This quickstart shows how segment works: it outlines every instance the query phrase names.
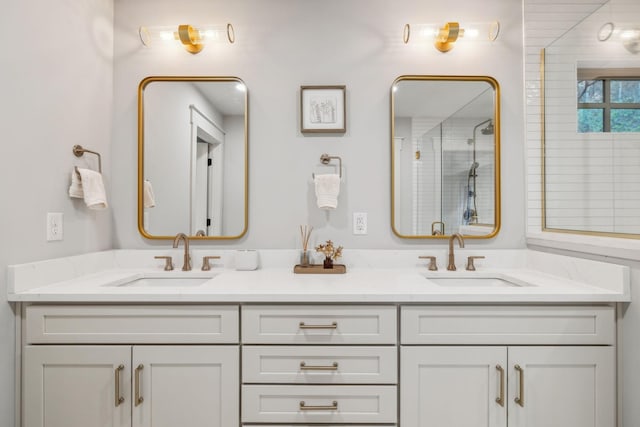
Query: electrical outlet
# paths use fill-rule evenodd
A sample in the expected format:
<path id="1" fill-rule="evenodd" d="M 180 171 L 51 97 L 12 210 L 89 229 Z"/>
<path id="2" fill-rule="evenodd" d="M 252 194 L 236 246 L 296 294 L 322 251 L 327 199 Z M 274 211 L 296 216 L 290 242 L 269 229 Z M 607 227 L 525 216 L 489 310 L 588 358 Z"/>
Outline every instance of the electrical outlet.
<path id="1" fill-rule="evenodd" d="M 353 213 L 353 234 L 358 235 L 367 235 L 367 213 L 363 213 Z"/>
<path id="2" fill-rule="evenodd" d="M 47 241 L 58 241 L 63 240 L 63 213 L 47 213 Z"/>

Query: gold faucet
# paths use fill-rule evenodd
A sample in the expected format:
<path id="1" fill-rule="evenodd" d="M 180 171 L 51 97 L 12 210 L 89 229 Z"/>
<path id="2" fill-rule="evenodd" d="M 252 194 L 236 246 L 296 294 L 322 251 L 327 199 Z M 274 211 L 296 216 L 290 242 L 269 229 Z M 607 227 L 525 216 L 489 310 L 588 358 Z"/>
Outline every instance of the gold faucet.
<path id="1" fill-rule="evenodd" d="M 454 240 L 457 239 L 460 248 L 464 248 L 464 239 L 462 235 L 458 233 L 455 233 L 450 236 L 449 241 L 449 247 L 448 262 L 447 271 L 455 271 L 456 269 L 455 263 L 454 248 Z"/>
<path id="2" fill-rule="evenodd" d="M 184 246 L 185 250 L 184 255 L 184 261 L 182 271 L 191 271 L 191 266 L 189 250 L 189 240 L 187 236 L 183 233 L 178 233 L 175 238 L 173 242 L 173 248 L 178 248 L 179 242 L 181 239 L 184 240 Z"/>

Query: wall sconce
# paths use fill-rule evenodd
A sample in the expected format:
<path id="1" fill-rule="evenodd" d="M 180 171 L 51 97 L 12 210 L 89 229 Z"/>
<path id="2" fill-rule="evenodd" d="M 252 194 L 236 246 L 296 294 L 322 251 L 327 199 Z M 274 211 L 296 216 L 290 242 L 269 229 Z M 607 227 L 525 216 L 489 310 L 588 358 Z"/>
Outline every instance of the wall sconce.
<path id="1" fill-rule="evenodd" d="M 607 22 L 601 26 L 597 33 L 597 37 L 600 42 L 604 42 L 610 40 L 615 40 L 621 42 L 626 50 L 633 54 L 636 54 L 640 53 L 640 25 L 628 24 L 618 24 L 617 26 L 611 22 Z"/>
<path id="2" fill-rule="evenodd" d="M 193 26 L 185 24 L 176 26 L 154 26 L 150 27 L 142 26 L 138 29 L 141 41 L 145 46 L 149 47 L 158 43 L 173 43 L 177 42 L 181 43 L 188 52 L 195 54 L 201 51 L 206 43 L 223 41 L 226 38 L 230 44 L 235 42 L 235 33 L 232 25 L 229 22 L 226 26 L 222 25 L 215 25 Z"/>
<path id="3" fill-rule="evenodd" d="M 408 24 L 405 25 L 403 33 L 403 40 L 406 45 L 412 36 L 412 31 L 414 37 L 425 40 L 433 40 L 435 48 L 442 52 L 447 52 L 452 49 L 457 41 L 463 38 L 466 40 L 480 40 L 485 39 L 491 41 L 495 41 L 499 34 L 501 24 L 497 21 L 486 23 L 466 23 L 464 26 L 457 22 L 448 22 L 442 26 L 435 24 L 419 24 L 412 27 Z"/>

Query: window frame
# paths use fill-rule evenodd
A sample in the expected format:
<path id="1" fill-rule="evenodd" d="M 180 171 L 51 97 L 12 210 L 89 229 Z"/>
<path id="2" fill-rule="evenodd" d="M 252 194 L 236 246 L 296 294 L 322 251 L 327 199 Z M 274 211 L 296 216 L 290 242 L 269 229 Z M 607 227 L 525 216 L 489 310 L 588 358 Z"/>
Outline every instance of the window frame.
<path id="1" fill-rule="evenodd" d="M 576 114 L 583 109 L 597 109 L 603 111 L 603 130 L 599 132 L 597 131 L 583 132 L 577 131 L 580 133 L 626 133 L 624 132 L 611 132 L 611 113 L 612 109 L 622 109 L 640 110 L 640 102 L 636 103 L 615 103 L 611 102 L 611 82 L 625 80 L 640 82 L 640 75 L 626 76 L 594 76 L 582 75 L 579 69 L 576 85 L 576 89 L 579 83 L 583 81 L 602 81 L 603 85 L 602 92 L 603 101 L 599 103 L 579 103 L 579 96 L 576 96 L 577 104 Z M 579 130 L 579 119 L 576 126 Z"/>

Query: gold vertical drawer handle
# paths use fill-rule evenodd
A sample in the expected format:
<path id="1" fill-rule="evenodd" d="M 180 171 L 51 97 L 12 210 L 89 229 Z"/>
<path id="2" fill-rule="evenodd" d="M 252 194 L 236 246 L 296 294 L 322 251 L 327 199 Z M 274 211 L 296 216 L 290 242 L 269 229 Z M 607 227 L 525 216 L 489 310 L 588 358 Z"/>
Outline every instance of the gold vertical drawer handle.
<path id="1" fill-rule="evenodd" d="M 115 407 L 117 407 L 122 403 L 123 403 L 125 399 L 121 396 L 120 391 L 120 383 L 121 371 L 123 371 L 125 367 L 122 363 L 115 370 Z"/>
<path id="2" fill-rule="evenodd" d="M 304 401 L 300 401 L 299 405 L 299 409 L 302 411 L 321 411 L 325 410 L 330 411 L 337 411 L 338 409 L 338 402 L 333 400 L 332 405 L 322 406 L 307 406 Z"/>
<path id="3" fill-rule="evenodd" d="M 326 366 L 319 365 L 321 366 L 315 365 L 308 365 L 303 361 L 301 362 L 300 363 L 300 370 L 305 371 L 305 370 L 314 371 L 336 371 L 338 368 L 338 362 L 334 362 L 330 365 Z"/>
<path id="4" fill-rule="evenodd" d="M 519 395 L 514 399 L 515 403 L 516 403 L 522 407 L 524 407 L 524 369 L 518 365 L 516 364 L 514 367 L 517 372 L 518 370 L 519 376 Z"/>
<path id="5" fill-rule="evenodd" d="M 328 325 L 308 325 L 304 323 L 306 322 L 300 322 L 299 324 L 299 328 L 302 329 L 337 329 L 338 324 L 335 321 Z"/>
<path id="6" fill-rule="evenodd" d="M 144 399 L 141 395 L 140 389 L 141 379 L 141 373 L 144 368 L 145 367 L 141 364 L 136 367 L 135 372 L 135 405 L 136 407 L 143 403 Z"/>
<path id="7" fill-rule="evenodd" d="M 499 373 L 499 397 L 496 398 L 496 402 L 502 407 L 504 407 L 505 399 L 504 391 L 505 392 L 504 386 L 505 384 L 505 371 L 504 369 L 500 364 L 496 365 L 496 369 Z"/>

